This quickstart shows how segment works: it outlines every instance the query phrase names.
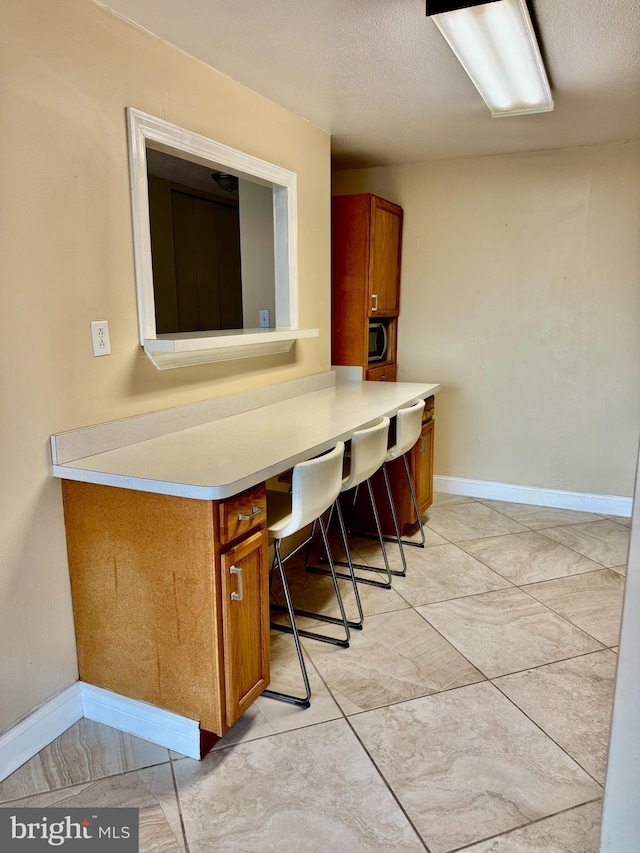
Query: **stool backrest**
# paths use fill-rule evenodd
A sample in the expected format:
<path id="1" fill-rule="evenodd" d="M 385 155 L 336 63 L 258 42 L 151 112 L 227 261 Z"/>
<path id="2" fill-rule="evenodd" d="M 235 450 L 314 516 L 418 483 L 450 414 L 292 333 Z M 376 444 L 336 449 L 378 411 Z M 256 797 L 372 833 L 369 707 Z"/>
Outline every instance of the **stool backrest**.
<path id="1" fill-rule="evenodd" d="M 373 475 L 381 466 L 386 459 L 389 427 L 389 418 L 383 417 L 380 422 L 372 427 L 354 432 L 351 438 L 350 469 L 349 475 L 343 482 L 341 491 L 346 491 L 359 485 Z"/>
<path id="2" fill-rule="evenodd" d="M 277 538 L 286 538 L 316 520 L 334 503 L 341 489 L 343 460 L 345 444 L 339 441 L 333 450 L 319 457 L 295 465 L 293 469 L 291 493 L 291 517 L 286 526 L 277 532 Z"/>
<path id="3" fill-rule="evenodd" d="M 390 459 L 398 458 L 411 449 L 418 440 L 420 436 L 422 427 L 422 417 L 425 406 L 424 400 L 418 400 L 409 407 L 399 410 L 396 415 L 396 443 L 389 451 L 387 458 Z"/>

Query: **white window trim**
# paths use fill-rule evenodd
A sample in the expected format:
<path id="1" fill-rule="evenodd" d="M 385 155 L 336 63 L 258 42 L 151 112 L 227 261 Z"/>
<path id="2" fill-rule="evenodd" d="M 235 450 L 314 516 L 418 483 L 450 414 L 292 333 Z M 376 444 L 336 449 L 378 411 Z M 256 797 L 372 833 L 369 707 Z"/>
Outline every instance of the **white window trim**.
<path id="1" fill-rule="evenodd" d="M 140 343 L 156 366 L 162 368 L 256 355 L 289 350 L 296 338 L 318 336 L 318 330 L 299 330 L 298 325 L 297 179 L 295 173 L 128 106 L 127 111 L 135 266 Z M 168 335 L 158 335 L 156 328 L 149 213 L 146 146 L 207 166 L 227 168 L 240 177 L 264 182 L 273 188 L 275 279 L 275 328 L 218 332 Z M 198 358 L 194 358 L 195 347 L 188 347 L 192 352 L 188 363 L 184 359 L 185 340 L 198 341 Z M 182 350 L 181 357 L 172 358 L 169 351 L 175 339 L 177 349 Z M 164 350 L 162 365 L 155 356 L 159 349 Z M 271 348 L 264 340 L 272 337 Z"/>

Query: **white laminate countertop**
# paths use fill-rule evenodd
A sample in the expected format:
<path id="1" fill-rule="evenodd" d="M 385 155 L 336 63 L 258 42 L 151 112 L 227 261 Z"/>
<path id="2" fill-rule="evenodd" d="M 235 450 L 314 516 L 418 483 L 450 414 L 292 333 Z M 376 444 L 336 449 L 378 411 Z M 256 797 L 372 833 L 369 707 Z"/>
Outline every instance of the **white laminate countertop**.
<path id="1" fill-rule="evenodd" d="M 248 411 L 62 464 L 54 464 L 53 473 L 55 477 L 118 487 L 205 500 L 226 499 L 334 446 L 337 441 L 348 439 L 355 430 L 372 424 L 383 416 L 390 416 L 417 398 L 427 398 L 441 389 L 439 384 L 367 382 L 346 382 Z"/>

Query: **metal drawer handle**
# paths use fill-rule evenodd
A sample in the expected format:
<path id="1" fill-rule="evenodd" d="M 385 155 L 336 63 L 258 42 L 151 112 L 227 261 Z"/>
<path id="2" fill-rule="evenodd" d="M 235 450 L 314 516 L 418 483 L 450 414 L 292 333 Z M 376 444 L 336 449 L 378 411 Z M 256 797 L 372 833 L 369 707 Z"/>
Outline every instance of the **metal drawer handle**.
<path id="1" fill-rule="evenodd" d="M 377 312 L 378 308 L 378 295 L 376 294 L 372 294 L 372 312 Z"/>
<path id="2" fill-rule="evenodd" d="M 263 507 L 254 506 L 250 514 L 244 514 L 240 513 L 238 516 L 238 521 L 245 521 L 250 520 L 257 515 L 265 511 Z"/>
<path id="3" fill-rule="evenodd" d="M 238 592 L 232 592 L 230 597 L 232 601 L 243 601 L 243 591 L 242 572 L 242 568 L 237 567 L 233 565 L 230 568 L 230 575 L 237 575 L 238 579 Z"/>
<path id="4" fill-rule="evenodd" d="M 427 449 L 427 438 L 426 436 L 422 436 L 420 437 L 421 441 L 421 447 L 419 452 L 422 454 L 422 453 L 426 453 Z"/>

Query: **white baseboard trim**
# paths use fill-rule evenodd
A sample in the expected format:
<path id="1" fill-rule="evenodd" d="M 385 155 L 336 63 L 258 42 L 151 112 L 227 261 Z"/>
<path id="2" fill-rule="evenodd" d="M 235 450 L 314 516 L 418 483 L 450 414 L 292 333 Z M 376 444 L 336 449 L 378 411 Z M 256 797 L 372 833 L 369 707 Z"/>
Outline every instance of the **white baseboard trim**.
<path id="1" fill-rule="evenodd" d="M 631 517 L 633 500 L 631 497 L 586 493 L 540 488 L 504 483 L 438 475 L 434 475 L 434 489 L 443 493 L 488 499 L 591 512 L 606 515 L 614 515 Z"/>
<path id="2" fill-rule="evenodd" d="M 33 757 L 83 717 L 83 712 L 79 684 L 76 682 L 51 698 L 28 714 L 25 718 L 0 735 L 0 782 Z"/>
<path id="3" fill-rule="evenodd" d="M 83 717 L 96 721 L 198 760 L 201 756 L 200 727 L 198 722 L 141 701 L 134 700 L 101 688 L 81 682 L 76 682 L 39 706 L 12 727 L 0 735 L 0 783 Z"/>
<path id="4" fill-rule="evenodd" d="M 200 727 L 198 722 L 144 702 L 131 699 L 102 688 L 79 682 L 79 688 L 84 716 L 94 721 L 99 722 L 195 759 L 200 760 Z"/>

